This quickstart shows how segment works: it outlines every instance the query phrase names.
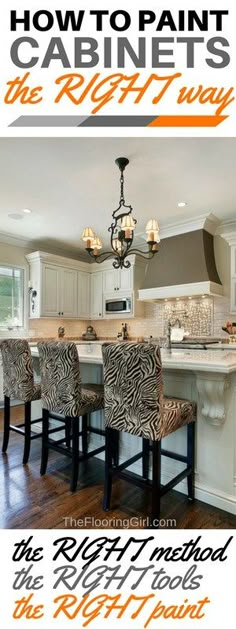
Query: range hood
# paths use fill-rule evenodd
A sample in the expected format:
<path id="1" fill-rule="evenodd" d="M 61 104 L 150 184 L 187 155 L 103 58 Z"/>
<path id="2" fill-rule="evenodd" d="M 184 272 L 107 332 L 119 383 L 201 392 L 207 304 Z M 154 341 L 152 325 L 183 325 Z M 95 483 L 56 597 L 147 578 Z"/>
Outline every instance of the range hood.
<path id="1" fill-rule="evenodd" d="M 172 298 L 204 295 L 213 296 L 223 295 L 223 288 L 217 270 L 215 260 L 213 235 L 205 229 L 194 229 L 196 230 L 161 239 L 160 250 L 156 257 L 149 263 L 143 285 L 139 291 L 139 299 L 148 301 Z"/>

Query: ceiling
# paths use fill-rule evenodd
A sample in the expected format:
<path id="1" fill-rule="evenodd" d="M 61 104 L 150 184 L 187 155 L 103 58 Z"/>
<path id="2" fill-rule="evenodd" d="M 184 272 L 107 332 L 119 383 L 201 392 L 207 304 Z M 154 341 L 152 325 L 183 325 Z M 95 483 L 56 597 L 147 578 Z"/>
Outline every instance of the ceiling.
<path id="1" fill-rule="evenodd" d="M 0 232 L 25 239 L 31 247 L 41 248 L 52 247 L 75 254 L 83 245 L 80 234 L 86 225 L 92 226 L 97 234 L 105 242 L 112 211 L 117 208 L 119 196 L 119 172 L 113 160 L 124 155 L 131 160 L 125 172 L 125 201 L 132 205 L 138 222 L 136 232 L 142 235 L 148 218 L 154 217 L 158 219 L 161 228 L 176 220 L 192 218 L 210 211 L 221 220 L 236 218 L 236 187 L 235 183 L 236 139 L 231 138 L 43 138 L 0 138 Z M 18 220 L 8 217 L 12 213 L 19 213 L 23 218 Z M 176 206 L 179 201 L 185 201 L 187 205 L 184 209 Z M 32 214 L 23 214 L 23 208 L 31 208 Z"/>

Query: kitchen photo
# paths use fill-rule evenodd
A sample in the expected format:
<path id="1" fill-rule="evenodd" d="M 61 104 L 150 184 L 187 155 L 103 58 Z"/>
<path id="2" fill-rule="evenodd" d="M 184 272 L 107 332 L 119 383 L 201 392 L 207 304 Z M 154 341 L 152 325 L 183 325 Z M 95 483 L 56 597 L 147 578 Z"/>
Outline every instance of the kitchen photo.
<path id="1" fill-rule="evenodd" d="M 0 528 L 5 529 L 117 529 L 121 528 L 236 529 L 236 199 L 235 182 L 236 138 L 89 138 L 0 138 L 0 414 L 1 450 Z"/>

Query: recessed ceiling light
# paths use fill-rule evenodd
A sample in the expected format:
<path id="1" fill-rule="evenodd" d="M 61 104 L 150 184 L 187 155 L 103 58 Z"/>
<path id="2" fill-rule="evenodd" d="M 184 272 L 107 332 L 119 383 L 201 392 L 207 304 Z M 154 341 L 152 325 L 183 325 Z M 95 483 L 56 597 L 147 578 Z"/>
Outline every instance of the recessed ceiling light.
<path id="1" fill-rule="evenodd" d="M 23 212 L 26 214 L 30 214 L 32 211 L 29 209 L 25 208 L 24 210 L 23 208 Z"/>
<path id="2" fill-rule="evenodd" d="M 20 220 L 24 218 L 22 214 L 18 213 L 12 213 L 8 214 L 8 217 L 14 220 Z"/>
<path id="3" fill-rule="evenodd" d="M 188 204 L 186 202 L 178 202 L 178 207 L 184 207 Z"/>

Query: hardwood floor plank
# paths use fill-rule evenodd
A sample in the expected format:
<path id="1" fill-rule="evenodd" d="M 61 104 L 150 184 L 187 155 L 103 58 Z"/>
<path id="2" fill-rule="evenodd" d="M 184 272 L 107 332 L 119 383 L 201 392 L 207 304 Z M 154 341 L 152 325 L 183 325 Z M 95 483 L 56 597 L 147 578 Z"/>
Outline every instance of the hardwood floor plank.
<path id="1" fill-rule="evenodd" d="M 91 459 L 80 466 L 79 488 L 73 495 L 70 491 L 70 460 L 54 452 L 50 452 L 47 474 L 41 478 L 39 472 L 41 451 L 40 440 L 33 441 L 31 445 L 31 453 L 28 465 L 22 466 L 23 438 L 11 432 L 8 453 L 0 456 L 1 479 L 0 488 L 0 528 L 21 529 L 33 528 L 38 529 L 62 529 L 75 527 L 78 520 L 83 520 L 81 528 L 103 528 L 102 522 L 106 522 L 106 528 L 116 529 L 116 522 L 120 528 L 143 528 L 150 508 L 150 501 L 149 494 L 122 481 L 115 481 L 112 496 L 112 510 L 108 513 L 103 512 L 102 507 L 104 464 L 96 459 Z M 189 503 L 186 496 L 175 491 L 171 491 L 163 497 L 161 504 L 161 517 L 166 520 L 176 520 L 176 529 L 230 529 L 236 528 L 236 517 L 226 512 L 196 500 L 193 504 Z M 15 407 L 12 411 L 12 420 L 18 422 L 23 417 L 22 407 Z M 2 432 L 2 411 L 0 411 L 0 428 Z M 171 528 L 167 523 L 161 528 Z"/>

